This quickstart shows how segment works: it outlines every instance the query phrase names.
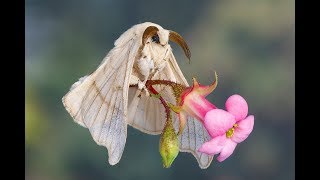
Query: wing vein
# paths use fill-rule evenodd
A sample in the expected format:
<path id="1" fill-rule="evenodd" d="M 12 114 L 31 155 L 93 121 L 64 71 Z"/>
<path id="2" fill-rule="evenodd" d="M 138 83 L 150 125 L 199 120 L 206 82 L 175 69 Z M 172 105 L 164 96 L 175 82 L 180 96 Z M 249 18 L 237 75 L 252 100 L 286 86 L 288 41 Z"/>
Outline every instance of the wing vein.
<path id="1" fill-rule="evenodd" d="M 113 67 L 112 66 L 112 71 L 106 75 L 107 77 L 102 84 L 102 87 L 101 87 L 96 86 L 96 85 L 95 81 L 94 80 L 90 87 L 90 93 L 88 91 L 82 101 L 84 102 L 85 101 L 91 92 L 92 88 L 93 90 L 95 86 L 97 87 L 97 89 L 103 89 L 104 87 L 111 78 L 114 77 L 111 75 L 115 73 L 115 71 L 120 67 L 120 65 L 117 69 Z M 82 116 L 86 116 L 86 114 L 89 110 L 95 100 L 99 94 L 97 93 L 93 99 L 90 105 L 86 110 L 84 115 Z M 110 57 L 108 57 L 108 54 L 106 59 L 110 59 Z M 115 77 L 115 82 L 117 78 L 117 76 L 113 76 Z M 105 67 L 107 66 L 104 66 L 103 70 L 105 71 Z M 121 52 L 125 49 L 124 47 Z"/>
<path id="2" fill-rule="evenodd" d="M 102 131 L 104 127 L 104 125 L 102 125 L 106 123 L 106 120 L 110 119 L 108 118 L 108 114 L 109 114 L 112 112 L 110 111 L 112 106 L 113 108 L 116 103 L 116 100 L 117 96 L 113 96 L 116 92 L 114 91 L 112 92 L 112 96 L 111 95 L 112 99 L 110 101 L 110 107 L 109 107 L 107 112 L 106 110 L 105 117 L 101 120 L 103 121 L 101 126 L 100 129 L 98 138 L 99 142 L 101 141 L 101 137 Z M 110 125 L 108 127 L 108 131 L 109 131 L 112 124 L 111 123 L 110 121 Z M 114 108 L 113 109 L 114 111 Z"/>
<path id="3" fill-rule="evenodd" d="M 111 151 L 110 153 L 112 157 L 112 155 L 115 149 L 115 147 L 113 147 L 114 140 L 117 139 L 113 137 L 115 133 L 117 131 L 117 127 L 119 123 L 118 123 L 119 121 L 118 120 L 116 121 L 114 126 L 115 126 L 113 130 L 114 130 L 111 137 L 112 137 L 110 141 L 110 148 L 113 148 L 109 150 Z M 114 107 L 111 120 L 114 120 L 114 117 L 118 118 L 119 117 L 118 115 L 116 116 L 113 115 L 115 114 L 114 111 L 115 108 Z M 121 101 L 119 101 L 117 102 L 116 100 L 117 104 L 120 104 Z M 118 112 L 120 111 L 116 111 L 116 114 L 120 113 Z M 116 99 L 117 101 L 118 97 L 118 95 Z M 110 131 L 110 127 L 109 125 L 109 129 Z"/>
<path id="4" fill-rule="evenodd" d="M 107 91 L 107 93 L 103 96 L 105 97 L 101 97 L 102 102 L 97 113 L 96 113 L 95 117 L 92 122 L 90 126 L 91 127 L 95 122 L 99 114 L 104 103 L 106 104 L 107 108 L 109 107 L 111 102 L 107 102 L 106 100 L 107 96 L 109 93 L 111 89 L 110 87 Z M 96 89 L 97 93 L 100 93 L 100 96 L 98 97 L 102 96 L 98 88 Z M 96 84 L 95 81 L 94 84 Z M 107 115 L 107 112 L 106 113 Z"/>
<path id="5" fill-rule="evenodd" d="M 87 98 L 92 91 L 93 89 L 93 83 L 91 83 L 89 89 L 82 100 L 81 104 L 83 104 L 83 102 L 85 102 Z M 94 101 L 95 100 L 93 100 L 90 106 L 86 107 L 86 108 L 83 114 L 82 113 L 83 117 L 85 117 L 87 113 L 89 110 L 89 109 Z M 78 115 L 78 113 L 81 109 L 80 107 L 77 113 Z"/>
<path id="6" fill-rule="evenodd" d="M 194 120 L 195 122 L 194 118 L 193 121 L 191 120 L 193 124 L 194 133 L 197 133 L 195 126 L 197 125 L 195 124 Z M 195 143 L 195 149 L 198 149 L 197 148 L 197 137 L 196 134 L 194 139 Z M 195 150 L 195 151 L 196 151 L 197 150 Z"/>

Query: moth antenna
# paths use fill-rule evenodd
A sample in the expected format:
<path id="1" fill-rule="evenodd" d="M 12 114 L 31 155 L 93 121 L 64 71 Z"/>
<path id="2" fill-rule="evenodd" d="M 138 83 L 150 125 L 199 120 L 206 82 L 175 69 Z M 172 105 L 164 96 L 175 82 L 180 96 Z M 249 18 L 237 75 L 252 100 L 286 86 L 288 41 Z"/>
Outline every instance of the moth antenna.
<path id="1" fill-rule="evenodd" d="M 169 37 L 170 40 L 176 43 L 181 46 L 185 54 L 189 60 L 189 64 L 190 63 L 191 53 L 187 44 L 181 35 L 180 36 L 177 32 L 170 30 Z"/>

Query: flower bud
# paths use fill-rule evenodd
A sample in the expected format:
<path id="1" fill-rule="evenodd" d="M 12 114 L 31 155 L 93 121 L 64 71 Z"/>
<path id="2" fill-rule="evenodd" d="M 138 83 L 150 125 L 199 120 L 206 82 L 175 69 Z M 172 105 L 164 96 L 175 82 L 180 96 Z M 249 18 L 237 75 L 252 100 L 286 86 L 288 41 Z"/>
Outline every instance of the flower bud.
<path id="1" fill-rule="evenodd" d="M 163 165 L 165 168 L 169 168 L 177 156 L 179 152 L 179 143 L 177 135 L 173 126 L 171 117 L 170 115 L 170 119 L 168 119 L 161 135 L 160 140 L 160 154 L 162 158 Z"/>

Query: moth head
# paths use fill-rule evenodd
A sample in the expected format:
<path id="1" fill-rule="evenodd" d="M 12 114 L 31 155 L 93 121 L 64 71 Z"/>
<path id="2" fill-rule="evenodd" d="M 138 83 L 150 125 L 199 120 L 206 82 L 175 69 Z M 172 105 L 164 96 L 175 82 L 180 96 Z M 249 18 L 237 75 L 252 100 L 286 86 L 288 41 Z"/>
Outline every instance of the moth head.
<path id="1" fill-rule="evenodd" d="M 154 43 L 163 46 L 163 47 L 168 44 L 168 39 L 169 33 L 168 31 L 161 28 L 161 30 L 159 30 L 159 28 L 155 26 L 148 26 L 145 30 L 143 34 L 142 41 L 143 45 L 150 43 Z"/>
<path id="2" fill-rule="evenodd" d="M 169 40 L 174 42 L 178 44 L 183 50 L 189 61 L 190 63 L 191 53 L 187 44 L 181 35 L 180 35 L 176 32 L 171 30 L 159 29 L 158 27 L 154 26 L 148 26 L 145 30 L 142 37 L 142 44 L 144 45 L 150 43 L 154 43 L 160 45 L 164 47 L 167 45 Z"/>

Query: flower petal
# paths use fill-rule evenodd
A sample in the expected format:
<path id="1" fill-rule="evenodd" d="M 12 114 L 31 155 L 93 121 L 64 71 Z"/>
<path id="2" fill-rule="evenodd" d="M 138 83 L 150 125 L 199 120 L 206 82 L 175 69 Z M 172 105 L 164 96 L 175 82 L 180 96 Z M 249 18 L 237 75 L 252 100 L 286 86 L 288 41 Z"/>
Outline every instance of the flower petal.
<path id="1" fill-rule="evenodd" d="M 214 105 L 202 96 L 197 94 L 197 92 L 190 92 L 189 95 L 185 97 L 183 107 L 182 105 L 182 110 L 186 111 L 189 115 L 194 117 L 200 121 L 202 122 L 207 112 L 213 109 L 216 109 L 216 106 Z"/>
<path id="2" fill-rule="evenodd" d="M 233 152 L 235 148 L 237 145 L 238 144 L 229 139 L 227 139 L 227 141 L 225 143 L 224 147 L 222 149 L 220 154 L 217 158 L 218 161 L 221 162 L 228 158 Z"/>
<path id="3" fill-rule="evenodd" d="M 226 110 L 232 114 L 236 117 L 236 121 L 238 121 L 243 119 L 247 116 L 248 112 L 248 105 L 244 98 L 239 95 L 235 94 L 235 95 L 230 96 L 227 100 L 225 104 L 226 108 Z"/>
<path id="4" fill-rule="evenodd" d="M 234 142 L 239 143 L 245 140 L 249 135 L 252 132 L 254 124 L 254 117 L 252 114 L 245 119 L 238 122 L 237 125 L 238 125 L 235 129 L 233 136 L 231 138 Z"/>
<path id="5" fill-rule="evenodd" d="M 198 92 L 196 93 L 204 97 L 205 97 L 211 93 L 216 87 L 218 82 L 218 77 L 216 71 L 215 73 L 215 79 L 216 79 L 212 84 L 207 86 L 201 85 L 197 82 L 196 78 L 193 78 L 193 86 L 195 87 L 194 90 Z"/>
<path id="6" fill-rule="evenodd" d="M 235 123 L 235 117 L 230 113 L 221 109 L 214 109 L 206 113 L 203 124 L 208 132 L 212 138 L 215 138 L 217 136 L 219 136 L 226 133 Z"/>
<path id="7" fill-rule="evenodd" d="M 209 141 L 208 141 L 201 145 L 201 146 L 198 150 L 198 151 L 206 154 L 211 155 L 219 154 L 224 146 L 224 145 L 227 140 L 226 136 L 225 135 L 221 135 L 214 138 Z"/>

